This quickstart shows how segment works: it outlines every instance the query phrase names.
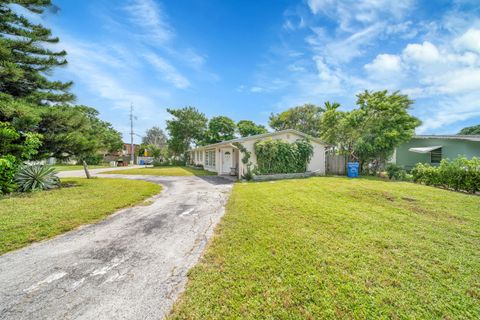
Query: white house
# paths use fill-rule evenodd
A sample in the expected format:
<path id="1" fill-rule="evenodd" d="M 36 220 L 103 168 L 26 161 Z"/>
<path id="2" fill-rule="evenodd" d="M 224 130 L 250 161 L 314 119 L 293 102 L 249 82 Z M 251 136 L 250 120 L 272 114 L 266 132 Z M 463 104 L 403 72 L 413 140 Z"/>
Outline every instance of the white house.
<path id="1" fill-rule="evenodd" d="M 286 130 L 263 134 L 245 137 L 221 142 L 196 148 L 190 151 L 190 160 L 193 165 L 203 165 L 204 169 L 209 171 L 216 172 L 220 175 L 234 175 L 240 178 L 248 170 L 241 160 L 243 156 L 240 151 L 233 143 L 241 143 L 251 154 L 250 162 L 255 166 L 257 162 L 254 147 L 255 142 L 267 139 L 280 139 L 292 143 L 299 139 L 308 138 L 313 147 L 313 155 L 307 167 L 307 170 L 319 174 L 325 174 L 326 165 L 325 162 L 325 156 L 326 144 L 320 140 L 293 129 Z"/>

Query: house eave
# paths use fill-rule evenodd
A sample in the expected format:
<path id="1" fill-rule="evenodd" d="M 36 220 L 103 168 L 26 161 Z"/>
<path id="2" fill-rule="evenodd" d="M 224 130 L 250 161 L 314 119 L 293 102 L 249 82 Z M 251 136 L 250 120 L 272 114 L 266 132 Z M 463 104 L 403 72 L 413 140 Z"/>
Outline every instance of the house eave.
<path id="1" fill-rule="evenodd" d="M 458 140 L 473 141 L 480 142 L 480 135 L 416 135 L 412 138 L 417 139 L 441 139 L 454 140 Z"/>

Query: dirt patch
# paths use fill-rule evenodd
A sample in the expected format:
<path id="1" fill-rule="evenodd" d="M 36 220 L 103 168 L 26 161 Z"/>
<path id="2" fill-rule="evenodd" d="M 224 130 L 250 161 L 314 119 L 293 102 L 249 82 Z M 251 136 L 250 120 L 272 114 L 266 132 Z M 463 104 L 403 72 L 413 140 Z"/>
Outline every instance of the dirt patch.
<path id="1" fill-rule="evenodd" d="M 63 188 L 68 188 L 77 187 L 78 185 L 78 183 L 76 182 L 62 182 L 60 187 Z"/>
<path id="2" fill-rule="evenodd" d="M 407 206 L 407 208 L 410 212 L 416 213 L 420 215 L 429 216 L 437 220 L 445 220 L 457 222 L 464 222 L 468 220 L 464 218 L 459 216 L 449 214 L 445 212 L 439 211 L 437 211 L 416 205 L 411 205 Z"/>
<path id="3" fill-rule="evenodd" d="M 395 197 L 391 194 L 387 192 L 382 192 L 382 196 L 387 200 L 393 202 L 395 201 Z"/>
<path id="4" fill-rule="evenodd" d="M 348 194 L 352 197 L 356 199 L 375 198 L 384 199 L 390 202 L 394 202 L 397 198 L 392 194 L 388 192 L 384 191 L 370 190 L 353 190 Z"/>

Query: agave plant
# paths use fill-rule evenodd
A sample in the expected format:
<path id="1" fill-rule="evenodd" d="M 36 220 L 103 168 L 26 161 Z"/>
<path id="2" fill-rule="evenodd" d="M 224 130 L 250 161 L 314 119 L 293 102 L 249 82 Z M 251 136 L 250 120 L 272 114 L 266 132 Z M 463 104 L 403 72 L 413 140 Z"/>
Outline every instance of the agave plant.
<path id="1" fill-rule="evenodd" d="M 60 186 L 60 179 L 56 175 L 55 169 L 50 166 L 38 164 L 34 164 L 32 165 L 26 165 L 21 167 L 16 174 L 15 178 L 19 191 L 23 192 L 27 192 L 31 191 L 40 190 L 52 189 Z"/>

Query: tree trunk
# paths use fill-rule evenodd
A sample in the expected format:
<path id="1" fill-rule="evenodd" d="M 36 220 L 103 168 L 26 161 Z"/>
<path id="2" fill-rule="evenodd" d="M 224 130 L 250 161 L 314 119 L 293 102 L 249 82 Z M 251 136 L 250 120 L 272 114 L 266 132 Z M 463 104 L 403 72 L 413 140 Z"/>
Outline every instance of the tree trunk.
<path id="1" fill-rule="evenodd" d="M 91 176 L 88 169 L 87 162 L 86 164 L 85 160 L 82 161 L 83 165 L 83 166 L 87 179 L 90 179 L 91 177 Z"/>

